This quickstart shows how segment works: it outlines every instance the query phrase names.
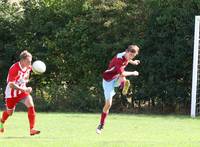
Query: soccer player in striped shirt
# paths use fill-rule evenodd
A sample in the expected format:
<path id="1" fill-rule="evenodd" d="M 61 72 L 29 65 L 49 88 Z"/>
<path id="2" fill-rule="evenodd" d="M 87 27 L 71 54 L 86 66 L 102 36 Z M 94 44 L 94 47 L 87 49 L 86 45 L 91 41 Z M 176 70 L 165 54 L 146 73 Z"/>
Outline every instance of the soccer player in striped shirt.
<path id="1" fill-rule="evenodd" d="M 31 65 L 32 60 L 32 56 L 28 51 L 24 50 L 20 55 L 20 61 L 17 62 L 10 67 L 7 78 L 7 84 L 5 92 L 5 101 L 6 109 L 7 110 L 3 111 L 2 116 L 0 120 L 0 132 L 3 133 L 4 131 L 4 124 L 8 117 L 12 115 L 15 109 L 17 103 L 21 102 L 27 107 L 29 124 L 30 126 L 30 135 L 33 135 L 41 133 L 39 132 L 41 131 L 37 130 L 34 128 L 35 124 L 35 116 L 36 114 L 34 106 L 33 100 L 30 94 L 32 92 L 32 88 L 31 87 L 27 87 L 26 84 L 28 83 L 31 70 L 32 70 Z"/>
<path id="2" fill-rule="evenodd" d="M 110 62 L 107 70 L 103 72 L 103 87 L 105 100 L 105 104 L 103 108 L 103 111 L 101 115 L 100 123 L 96 130 L 96 134 L 100 134 L 103 128 L 105 121 L 106 118 L 108 114 L 112 104 L 112 99 L 115 94 L 115 92 L 114 88 L 117 87 L 121 87 L 123 88 L 122 92 L 125 96 L 126 95 L 130 84 L 129 80 L 126 80 L 126 77 L 129 76 L 138 76 L 140 72 L 136 71 L 126 71 L 124 70 L 125 68 L 129 63 L 133 65 L 137 65 L 141 62 L 138 60 L 133 60 L 135 57 L 139 52 L 139 47 L 136 45 L 129 45 L 127 49 L 123 52 L 122 53 L 118 53 Z"/>

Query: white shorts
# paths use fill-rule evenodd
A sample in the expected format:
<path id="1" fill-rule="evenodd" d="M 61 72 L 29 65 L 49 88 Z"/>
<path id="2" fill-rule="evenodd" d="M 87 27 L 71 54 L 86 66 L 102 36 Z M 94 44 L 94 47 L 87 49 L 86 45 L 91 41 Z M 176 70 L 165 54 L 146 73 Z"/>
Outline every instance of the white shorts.
<path id="1" fill-rule="evenodd" d="M 119 87 L 120 85 L 119 78 L 116 78 L 110 81 L 107 81 L 103 79 L 103 83 L 102 81 L 103 85 L 104 93 L 105 100 L 112 100 L 112 98 L 115 94 L 115 87 Z"/>

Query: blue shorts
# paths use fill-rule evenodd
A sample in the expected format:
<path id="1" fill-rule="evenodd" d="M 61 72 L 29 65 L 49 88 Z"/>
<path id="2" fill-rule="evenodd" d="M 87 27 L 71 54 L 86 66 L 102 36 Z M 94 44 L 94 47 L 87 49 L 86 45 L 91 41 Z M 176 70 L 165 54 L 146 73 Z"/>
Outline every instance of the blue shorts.
<path id="1" fill-rule="evenodd" d="M 116 78 L 110 81 L 107 81 L 103 79 L 103 83 L 102 81 L 103 85 L 103 87 L 105 100 L 112 100 L 112 98 L 115 94 L 115 87 L 119 87 L 120 85 L 119 78 Z"/>

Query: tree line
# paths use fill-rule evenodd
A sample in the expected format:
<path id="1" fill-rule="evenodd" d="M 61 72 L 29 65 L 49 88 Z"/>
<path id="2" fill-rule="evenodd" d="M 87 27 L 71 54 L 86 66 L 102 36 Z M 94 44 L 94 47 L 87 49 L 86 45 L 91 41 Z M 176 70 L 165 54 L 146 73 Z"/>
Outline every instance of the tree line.
<path id="1" fill-rule="evenodd" d="M 25 49 L 29 50 L 33 55 L 33 60 L 41 60 L 45 62 L 47 66 L 47 71 L 42 75 L 32 75 L 30 83 L 34 90 L 32 94 L 35 99 L 37 109 L 41 111 L 71 111 L 94 112 L 100 111 L 104 101 L 102 87 L 102 78 L 101 74 L 107 67 L 109 60 L 117 53 L 122 51 L 130 44 L 137 44 L 141 49 L 139 56 L 137 57 L 141 62 L 140 67 L 128 67 L 128 70 L 137 70 L 141 73 L 139 77 L 131 77 L 131 87 L 128 96 L 124 97 L 119 90 L 114 100 L 112 111 L 139 112 L 143 111 L 165 113 L 173 112 L 180 113 L 188 113 L 190 107 L 192 68 L 194 21 L 195 15 L 198 15 L 200 8 L 200 1 L 196 0 L 189 1 L 183 0 L 109 0 L 47 0 L 30 0 L 20 2 L 20 7 L 14 4 L 10 5 L 7 1 L 0 2 L 0 82 L 1 98 L 5 88 L 7 72 L 12 63 L 18 60 L 18 56 L 21 51 Z"/>

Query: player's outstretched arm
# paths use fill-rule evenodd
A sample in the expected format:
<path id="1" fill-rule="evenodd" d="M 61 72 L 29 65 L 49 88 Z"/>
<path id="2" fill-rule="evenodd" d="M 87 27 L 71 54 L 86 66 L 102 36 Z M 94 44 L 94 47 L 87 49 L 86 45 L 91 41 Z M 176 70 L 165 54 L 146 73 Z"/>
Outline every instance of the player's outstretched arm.
<path id="1" fill-rule="evenodd" d="M 130 60 L 129 63 L 133 65 L 139 65 L 140 64 L 140 60 Z"/>
<path id="2" fill-rule="evenodd" d="M 125 77 L 128 76 L 139 76 L 139 72 L 137 71 L 124 71 L 124 73 L 123 71 L 121 75 Z"/>

